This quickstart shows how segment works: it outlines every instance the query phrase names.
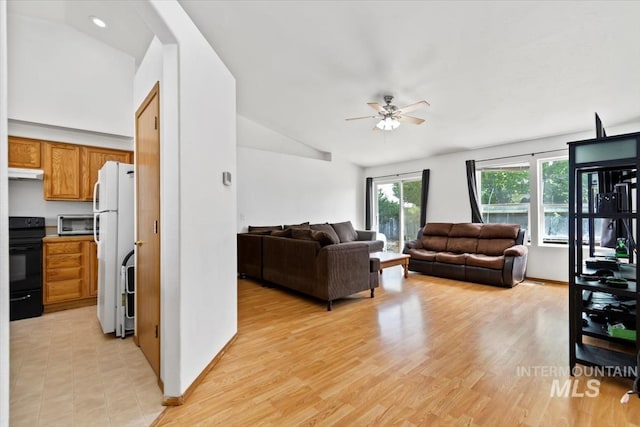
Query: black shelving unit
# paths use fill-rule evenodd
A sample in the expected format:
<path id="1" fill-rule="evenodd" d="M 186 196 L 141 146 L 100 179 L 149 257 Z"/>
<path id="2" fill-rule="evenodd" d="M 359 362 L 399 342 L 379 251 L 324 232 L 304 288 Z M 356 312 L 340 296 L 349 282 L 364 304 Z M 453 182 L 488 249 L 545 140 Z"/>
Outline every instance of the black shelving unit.
<path id="1" fill-rule="evenodd" d="M 636 267 L 636 246 L 640 241 L 640 198 L 637 190 L 640 179 L 640 132 L 569 143 L 569 274 L 570 367 L 573 373 L 576 364 L 600 367 L 631 377 L 638 369 L 637 355 L 640 348 L 640 336 L 637 332 L 634 340 L 613 337 L 608 334 L 608 324 L 622 323 L 629 329 L 640 331 L 640 320 L 637 309 L 640 299 L 638 287 L 640 272 Z M 615 248 L 605 249 L 600 246 L 600 238 L 604 225 L 609 227 L 609 240 L 624 239 L 628 250 L 626 258 L 619 250 L 617 258 Z M 598 277 L 613 273 L 614 278 L 627 280 L 627 287 L 621 288 L 602 283 Z M 583 341 L 583 337 L 590 337 L 588 344 Z"/>

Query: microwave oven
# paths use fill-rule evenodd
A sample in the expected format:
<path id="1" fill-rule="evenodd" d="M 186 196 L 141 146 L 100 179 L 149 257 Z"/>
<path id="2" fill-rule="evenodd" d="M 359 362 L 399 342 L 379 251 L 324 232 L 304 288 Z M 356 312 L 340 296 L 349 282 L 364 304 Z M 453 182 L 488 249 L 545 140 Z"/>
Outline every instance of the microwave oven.
<path id="1" fill-rule="evenodd" d="M 58 215 L 57 228 L 57 232 L 59 236 L 68 235 L 92 235 L 94 231 L 94 219 L 93 215 L 71 214 L 67 215 Z"/>

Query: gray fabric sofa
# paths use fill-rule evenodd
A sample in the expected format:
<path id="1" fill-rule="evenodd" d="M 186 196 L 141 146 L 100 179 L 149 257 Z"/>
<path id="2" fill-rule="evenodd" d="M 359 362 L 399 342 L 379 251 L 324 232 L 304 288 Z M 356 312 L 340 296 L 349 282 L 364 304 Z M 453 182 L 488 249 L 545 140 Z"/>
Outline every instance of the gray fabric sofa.
<path id="1" fill-rule="evenodd" d="M 528 251 L 524 243 L 525 231 L 515 224 L 441 223 L 428 223 L 420 231 L 416 240 L 406 243 L 403 253 L 410 255 L 409 270 L 421 272 L 430 275 L 460 280 L 506 287 L 513 287 L 525 279 Z"/>
<path id="2" fill-rule="evenodd" d="M 238 272 L 241 277 L 247 276 L 294 290 L 326 301 L 328 310 L 332 309 L 332 301 L 365 290 L 370 290 L 373 298 L 375 288 L 378 284 L 379 259 L 369 257 L 370 253 L 382 250 L 383 242 L 374 240 L 377 232 L 373 231 L 354 230 L 350 222 L 331 224 L 303 224 L 287 226 L 250 227 L 248 233 L 237 234 Z"/>

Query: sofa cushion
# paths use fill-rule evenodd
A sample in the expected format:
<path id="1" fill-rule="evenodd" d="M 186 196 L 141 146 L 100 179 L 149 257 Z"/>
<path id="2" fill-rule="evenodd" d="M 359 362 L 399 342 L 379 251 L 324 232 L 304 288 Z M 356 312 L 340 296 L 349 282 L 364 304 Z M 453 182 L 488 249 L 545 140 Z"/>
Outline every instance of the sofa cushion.
<path id="1" fill-rule="evenodd" d="M 280 237 L 292 237 L 292 227 L 291 229 L 290 227 L 283 230 L 275 230 L 271 231 L 271 235 L 273 236 Z"/>
<path id="2" fill-rule="evenodd" d="M 504 251 L 508 248 L 515 245 L 515 240 L 511 239 L 479 239 L 478 242 L 477 250 L 476 252 L 480 254 L 490 255 L 494 256 L 503 255 Z"/>
<path id="3" fill-rule="evenodd" d="M 438 236 L 443 236 L 448 237 L 453 224 L 451 223 L 437 223 L 427 223 L 423 229 L 423 235 Z"/>
<path id="4" fill-rule="evenodd" d="M 250 233 L 253 232 L 269 231 L 276 230 L 282 230 L 282 226 L 279 225 L 275 226 L 250 226 L 252 225 L 248 226 L 248 230 Z"/>
<path id="5" fill-rule="evenodd" d="M 446 251 L 447 247 L 447 242 L 448 238 L 443 236 L 422 235 L 421 243 L 423 248 L 427 250 L 439 252 Z"/>
<path id="6" fill-rule="evenodd" d="M 253 230 L 248 232 L 248 234 L 257 235 L 269 235 L 274 231 L 279 231 L 281 230 L 276 230 L 260 229 L 255 229 Z"/>
<path id="7" fill-rule="evenodd" d="M 504 256 L 492 256 L 481 254 L 469 254 L 466 260 L 466 264 L 472 266 L 489 268 L 494 269 L 502 269 L 504 265 Z"/>
<path id="8" fill-rule="evenodd" d="M 467 254 L 458 254 L 447 252 L 438 252 L 436 255 L 436 261 L 444 263 L 462 265 L 466 263 Z"/>
<path id="9" fill-rule="evenodd" d="M 447 242 L 447 251 L 455 253 L 476 253 L 478 238 L 463 237 L 450 237 Z"/>
<path id="10" fill-rule="evenodd" d="M 480 236 L 480 232 L 484 224 L 476 223 L 458 223 L 452 225 L 451 229 L 448 236 L 451 237 L 470 237 L 477 238 Z"/>
<path id="11" fill-rule="evenodd" d="M 289 227 L 288 230 L 291 230 L 291 237 L 295 239 L 306 240 L 315 240 L 312 236 L 312 230 L 310 229 L 299 228 L 293 227 Z"/>
<path id="12" fill-rule="evenodd" d="M 320 231 L 322 231 L 328 234 L 331 238 L 334 244 L 336 244 L 340 243 L 340 239 L 331 225 L 327 223 L 323 224 L 313 224 L 309 227 L 313 230 Z"/>
<path id="13" fill-rule="evenodd" d="M 517 238 L 520 226 L 516 224 L 483 224 L 480 233 L 479 237 L 483 239 L 510 239 L 514 240 Z"/>
<path id="14" fill-rule="evenodd" d="M 423 249 L 411 249 L 406 252 L 412 257 L 410 258 L 414 259 L 428 261 L 435 261 L 436 256 L 437 252 L 425 250 Z"/>
<path id="15" fill-rule="evenodd" d="M 351 222 L 352 221 L 346 221 L 346 222 L 330 224 L 338 236 L 341 243 L 348 242 L 357 240 L 358 235 Z"/>
<path id="16" fill-rule="evenodd" d="M 307 221 L 299 224 L 287 225 L 283 225 L 283 227 L 284 229 L 289 228 L 303 228 L 310 229 L 309 224 L 311 224 Z"/>

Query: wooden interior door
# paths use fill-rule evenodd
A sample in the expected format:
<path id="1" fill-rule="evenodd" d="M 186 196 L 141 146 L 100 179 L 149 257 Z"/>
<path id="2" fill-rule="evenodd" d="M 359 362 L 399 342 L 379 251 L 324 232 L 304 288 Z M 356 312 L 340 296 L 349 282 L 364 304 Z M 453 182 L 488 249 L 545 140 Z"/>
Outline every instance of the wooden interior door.
<path id="1" fill-rule="evenodd" d="M 159 83 L 156 84 L 136 113 L 136 160 L 135 165 L 137 217 L 136 260 L 136 335 L 138 344 L 156 373 L 160 379 L 160 232 L 159 228 L 160 214 L 160 171 L 159 94 Z"/>

